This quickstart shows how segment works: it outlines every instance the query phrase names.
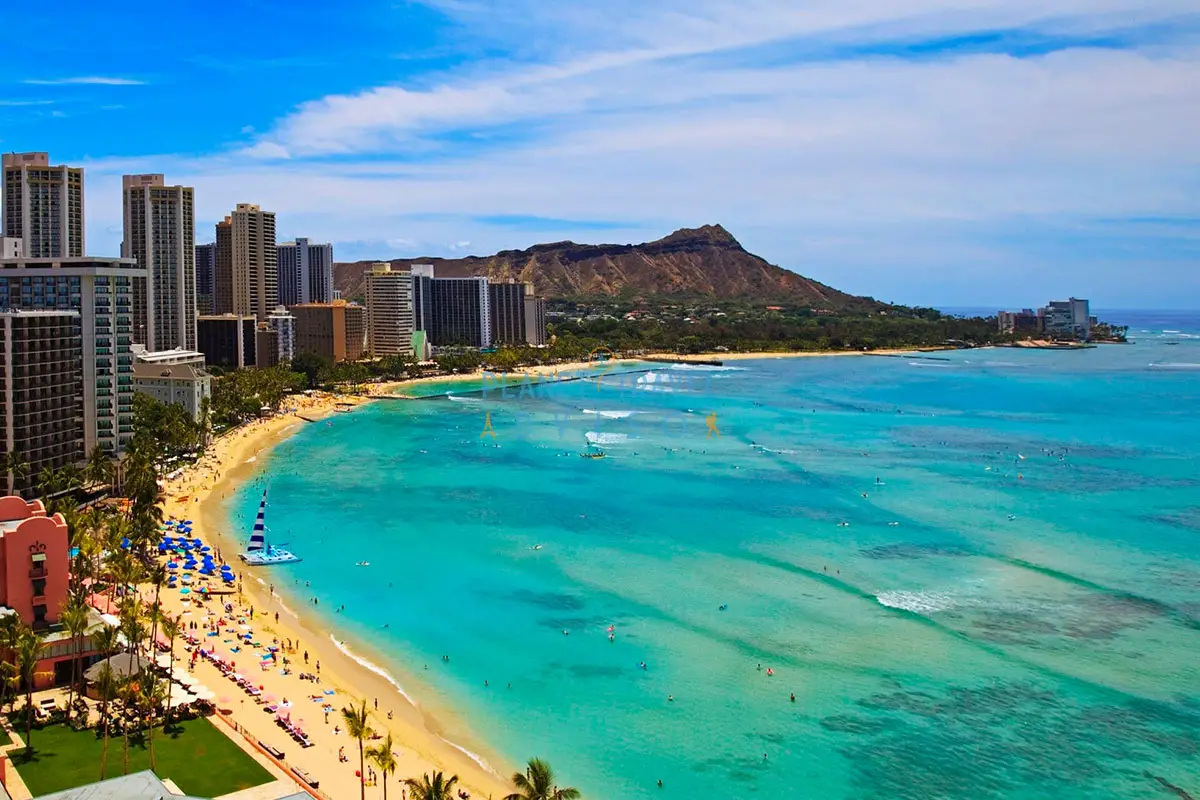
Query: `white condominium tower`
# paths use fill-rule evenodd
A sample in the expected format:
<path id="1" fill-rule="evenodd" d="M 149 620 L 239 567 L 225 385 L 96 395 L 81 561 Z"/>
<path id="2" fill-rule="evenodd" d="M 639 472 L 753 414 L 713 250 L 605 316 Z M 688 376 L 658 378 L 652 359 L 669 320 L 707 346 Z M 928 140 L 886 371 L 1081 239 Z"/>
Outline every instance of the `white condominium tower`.
<path id="1" fill-rule="evenodd" d="M 151 352 L 177 349 L 196 350 L 196 287 L 194 190 L 190 187 L 165 185 L 163 174 L 123 175 L 124 239 L 122 257 L 135 259 L 147 272 L 144 290 L 135 293 L 134 328 L 135 341 L 146 345 Z"/>
<path id="2" fill-rule="evenodd" d="M 333 301 L 333 252 L 331 243 L 312 243 L 306 238 L 298 238 L 294 241 L 278 244 L 278 267 L 279 305 L 290 306 L 306 303 L 328 303 Z"/>
<path id="3" fill-rule="evenodd" d="M 83 169 L 64 166 L 51 166 L 47 152 L 5 153 L 0 160 L 3 171 L 3 236 L 21 239 L 23 243 L 22 254 L 27 258 L 64 258 L 85 256 Z"/>

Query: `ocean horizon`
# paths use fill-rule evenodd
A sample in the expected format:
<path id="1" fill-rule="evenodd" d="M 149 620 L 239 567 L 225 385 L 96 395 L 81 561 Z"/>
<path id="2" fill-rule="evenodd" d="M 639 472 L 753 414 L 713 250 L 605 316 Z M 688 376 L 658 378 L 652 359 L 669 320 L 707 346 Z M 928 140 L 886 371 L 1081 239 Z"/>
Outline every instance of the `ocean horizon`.
<path id="1" fill-rule="evenodd" d="M 267 573 L 291 607 L 315 614 L 351 653 L 368 659 L 444 725 L 446 738 L 504 771 L 538 755 L 587 797 L 1128 798 L 1200 792 L 1200 402 L 1200 314 L 1139 312 L 1100 317 L 1130 327 L 1131 343 L 1063 353 L 995 348 L 886 357 L 768 358 L 706 365 L 620 365 L 598 378 L 530 386 L 435 384 L 431 400 L 381 401 L 303 428 L 255 464 L 271 491 L 268 528 L 306 560 Z M 231 530 L 248 532 L 262 488 L 249 481 L 225 502 Z"/>

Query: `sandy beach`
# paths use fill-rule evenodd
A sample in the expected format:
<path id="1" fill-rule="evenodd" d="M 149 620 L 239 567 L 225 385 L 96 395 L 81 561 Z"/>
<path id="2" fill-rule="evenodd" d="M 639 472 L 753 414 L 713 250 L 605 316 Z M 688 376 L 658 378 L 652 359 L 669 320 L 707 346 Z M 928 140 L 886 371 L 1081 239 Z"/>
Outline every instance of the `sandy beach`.
<path id="1" fill-rule="evenodd" d="M 238 670 L 278 702 L 291 701 L 291 719 L 300 720 L 314 745 L 303 750 L 275 722 L 275 718 L 204 658 L 189 668 L 203 684 L 231 702 L 218 704 L 229 718 L 261 741 L 283 750 L 291 764 L 300 764 L 333 798 L 357 795 L 357 744 L 342 731 L 340 708 L 365 698 L 371 711 L 371 726 L 382 735 L 393 734 L 399 766 L 393 782 L 434 770 L 460 775 L 460 784 L 476 797 L 501 796 L 509 791 L 505 777 L 517 766 L 473 757 L 441 737 L 444 729 L 437 718 L 409 702 L 386 677 L 362 665 L 333 644 L 329 625 L 310 611 L 295 613 L 306 605 L 298 597 L 285 604 L 286 587 L 275 593 L 269 568 L 246 568 L 236 558 L 249 532 L 228 530 L 221 502 L 242 483 L 251 479 L 275 446 L 305 425 L 316 424 L 332 414 L 392 393 L 399 387 L 451 381 L 480 381 L 482 372 L 369 385 L 366 396 L 319 394 L 289 398 L 287 412 L 238 427 L 213 442 L 203 459 L 166 483 L 165 515 L 194 521 L 193 534 L 218 549 L 240 576 L 240 593 L 202 601 L 165 589 L 161 599 L 168 613 L 181 615 L 186 627 L 195 622 L 202 647 L 215 647 L 219 656 L 238 664 Z M 606 372 L 615 365 L 646 363 L 644 359 L 620 359 L 613 362 L 578 362 L 525 368 L 509 374 L 509 380 L 526 375 L 540 377 L 592 368 Z M 857 352 L 807 353 L 723 353 L 670 357 L 678 361 L 737 360 L 757 358 L 865 355 Z M 232 653 L 239 622 L 248 625 L 263 648 Z M 282 662 L 264 668 L 257 663 L 272 641 L 291 663 L 291 674 L 284 674 Z M 226 623 L 218 636 L 206 637 L 204 628 L 223 617 Z M 368 646 L 348 645 L 356 655 L 377 663 Z M 314 672 L 320 663 L 320 684 L 299 678 L 301 672 Z M 181 643 L 176 644 L 177 661 L 189 658 Z M 223 613 L 222 601 L 234 604 L 233 614 Z M 874 351 L 885 356 L 913 351 Z M 322 709 L 327 705 L 333 708 L 327 716 Z"/>
<path id="2" fill-rule="evenodd" d="M 228 717 L 263 742 L 283 751 L 290 765 L 299 765 L 320 783 L 320 789 L 335 798 L 358 796 L 358 744 L 345 734 L 340 708 L 365 699 L 371 711 L 371 726 L 382 735 L 392 732 L 399 767 L 389 789 L 401 798 L 401 780 L 435 770 L 460 775 L 460 785 L 476 797 L 501 796 L 509 791 L 507 782 L 440 737 L 438 722 L 410 703 L 388 680 L 343 654 L 331 641 L 329 628 L 312 614 L 292 614 L 295 603 L 284 605 L 282 596 L 271 593 L 270 568 L 246 568 L 235 558 L 249 532 L 227 531 L 220 500 L 251 475 L 273 446 L 301 427 L 343 408 L 370 400 L 322 395 L 297 400 L 289 413 L 243 426 L 214 442 L 203 459 L 167 484 L 166 515 L 194 521 L 193 534 L 219 550 L 241 578 L 241 593 L 194 602 L 174 590 L 162 590 L 164 609 L 198 625 L 201 647 L 215 646 L 220 657 L 236 660 L 238 670 L 277 702 L 291 701 L 291 720 L 301 720 L 314 746 L 302 750 L 275 721 L 275 717 L 204 658 L 188 667 L 201 682 L 230 703 L 218 703 Z M 236 617 L 248 615 L 251 608 L 255 616 L 244 620 L 264 647 L 232 653 Z M 258 662 L 272 640 L 291 663 L 291 674 L 283 674 L 282 663 L 263 668 Z M 222 617 L 228 622 L 217 637 L 205 637 L 204 626 Z M 301 672 L 315 672 L 319 663 L 319 684 L 298 678 Z M 221 602 L 234 603 L 234 615 L 223 614 Z M 177 661 L 191 656 L 176 642 Z M 490 765 L 508 775 L 513 765 Z M 326 703 L 334 709 L 327 716 L 321 709 Z M 339 761 L 340 749 L 349 760 Z"/>

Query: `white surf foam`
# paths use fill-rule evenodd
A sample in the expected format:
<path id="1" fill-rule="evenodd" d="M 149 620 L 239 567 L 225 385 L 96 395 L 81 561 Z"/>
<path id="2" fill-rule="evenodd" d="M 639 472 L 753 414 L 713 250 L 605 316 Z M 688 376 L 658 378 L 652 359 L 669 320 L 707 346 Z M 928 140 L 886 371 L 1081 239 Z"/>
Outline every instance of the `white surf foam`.
<path id="1" fill-rule="evenodd" d="M 629 417 L 641 412 L 629 410 L 604 410 L 582 409 L 582 413 L 594 415 L 605 418 L 612 419 L 621 419 Z"/>
<path id="2" fill-rule="evenodd" d="M 381 677 L 396 688 L 399 693 L 414 707 L 420 707 L 415 699 L 409 695 L 398 681 L 387 671 L 365 658 L 354 654 L 346 645 L 331 634 L 330 639 L 341 652 L 364 668 Z"/>
<path id="3" fill-rule="evenodd" d="M 499 777 L 505 777 L 495 769 L 481 756 L 443 737 L 439 737 L 449 746 L 462 753 L 486 771 Z"/>
<path id="4" fill-rule="evenodd" d="M 621 444 L 627 442 L 629 437 L 625 434 L 621 433 L 606 433 L 590 431 L 585 434 L 588 442 L 592 444 L 604 444 L 608 445 L 617 444 Z"/>
<path id="5" fill-rule="evenodd" d="M 252 456 L 243 463 L 249 464 L 254 462 L 257 460 L 257 456 Z"/>
<path id="6" fill-rule="evenodd" d="M 877 601 L 884 606 L 908 611 L 919 614 L 927 614 L 947 610 L 955 607 L 959 604 L 952 594 L 945 592 L 901 591 L 887 591 L 877 594 Z"/>
<path id="7" fill-rule="evenodd" d="M 704 364 L 673 364 L 667 369 L 678 371 L 715 372 L 742 371 L 746 371 L 746 367 L 724 366 L 720 366 Z"/>
<path id="8" fill-rule="evenodd" d="M 1200 370 L 1200 363 L 1176 362 L 1164 362 L 1160 363 L 1151 363 L 1149 368 L 1162 369 L 1185 370 Z"/>
<path id="9" fill-rule="evenodd" d="M 645 391 L 672 392 L 676 390 L 672 387 L 667 385 L 673 382 L 672 376 L 666 373 L 654 372 L 649 372 L 639 376 L 636 382 L 636 389 Z"/>
<path id="10" fill-rule="evenodd" d="M 464 403 L 477 404 L 481 402 L 479 398 L 458 396 L 451 394 L 446 395 L 450 401 Z"/>

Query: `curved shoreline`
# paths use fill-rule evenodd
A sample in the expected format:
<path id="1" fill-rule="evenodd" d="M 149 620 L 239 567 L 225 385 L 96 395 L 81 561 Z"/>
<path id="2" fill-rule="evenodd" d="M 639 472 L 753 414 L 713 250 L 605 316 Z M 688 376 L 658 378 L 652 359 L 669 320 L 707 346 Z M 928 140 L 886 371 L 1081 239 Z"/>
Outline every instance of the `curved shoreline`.
<path id="1" fill-rule="evenodd" d="M 372 711 L 371 724 L 378 732 L 393 734 L 400 755 L 393 781 L 437 770 L 459 775 L 461 784 L 475 796 L 502 795 L 510 791 L 501 773 L 509 766 L 501 759 L 478 755 L 462 745 L 446 739 L 444 722 L 455 717 L 452 709 L 434 709 L 418 703 L 403 687 L 402 681 L 377 662 L 393 660 L 377 655 L 369 642 L 359 642 L 354 634 L 344 631 L 317 612 L 295 610 L 302 600 L 282 585 L 271 591 L 270 572 L 240 567 L 242 602 L 265 614 L 259 624 L 266 635 L 294 641 L 316 662 L 322 662 L 321 686 L 335 688 L 334 706 L 365 699 L 370 710 L 373 698 L 379 701 L 378 712 Z M 235 491 L 268 465 L 274 447 L 294 435 L 306 421 L 288 413 L 235 429 L 213 445 L 208 456 L 167 485 L 168 496 L 183 494 L 188 500 L 167 499 L 165 513 L 183 518 L 196 516 L 196 534 L 220 549 L 231 563 L 244 544 L 234 532 L 227 502 Z M 332 741 L 323 725 L 311 726 L 317 746 L 304 751 L 304 767 L 333 798 L 357 794 L 356 759 L 342 764 L 337 757 L 337 746 L 355 749 L 355 741 L 342 737 L 339 745 L 320 740 L 322 732 Z M 340 398 L 329 396 L 301 410 L 309 419 L 322 419 L 333 413 Z M 231 717 L 240 724 L 263 722 L 260 707 L 252 706 L 244 714 L 236 707 Z M 216 482 L 207 483 L 204 476 L 215 470 Z M 278 623 L 271 619 L 273 612 L 281 612 Z M 368 397 L 355 405 L 372 402 Z"/>

